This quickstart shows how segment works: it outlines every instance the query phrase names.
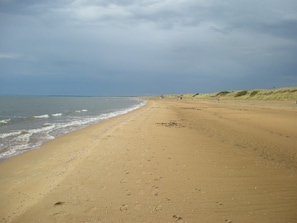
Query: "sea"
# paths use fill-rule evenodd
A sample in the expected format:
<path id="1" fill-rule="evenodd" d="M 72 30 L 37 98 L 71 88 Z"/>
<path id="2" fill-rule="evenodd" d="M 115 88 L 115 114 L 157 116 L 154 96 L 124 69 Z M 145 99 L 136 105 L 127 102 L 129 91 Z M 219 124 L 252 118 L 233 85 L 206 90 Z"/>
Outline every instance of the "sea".
<path id="1" fill-rule="evenodd" d="M 44 143 L 70 132 L 74 131 L 110 118 L 130 112 L 145 105 L 146 101 L 131 97 L 82 97 L 48 96 L 0 96 L 0 161 L 22 153 L 26 151 L 40 147 Z"/>

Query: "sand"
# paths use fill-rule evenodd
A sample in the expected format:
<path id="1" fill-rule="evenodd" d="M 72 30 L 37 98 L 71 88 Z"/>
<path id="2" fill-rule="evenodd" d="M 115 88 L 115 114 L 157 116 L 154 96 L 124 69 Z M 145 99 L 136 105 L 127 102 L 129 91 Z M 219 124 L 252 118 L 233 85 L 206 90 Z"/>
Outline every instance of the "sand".
<path id="1" fill-rule="evenodd" d="M 12 158 L 0 163 L 0 222 L 174 222 L 234 222 L 262 222 L 297 222 L 297 130 L 297 106 L 290 102 L 212 101 L 200 100 L 155 100 L 149 101 L 146 106 L 128 114 L 114 118 L 63 136 L 45 144 L 40 148 Z"/>

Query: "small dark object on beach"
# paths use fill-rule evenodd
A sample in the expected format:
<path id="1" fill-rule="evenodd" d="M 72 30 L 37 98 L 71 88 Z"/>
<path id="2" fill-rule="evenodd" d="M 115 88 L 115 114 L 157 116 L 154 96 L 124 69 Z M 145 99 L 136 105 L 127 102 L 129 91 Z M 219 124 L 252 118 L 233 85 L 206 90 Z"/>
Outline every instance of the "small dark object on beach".
<path id="1" fill-rule="evenodd" d="M 66 202 L 62 202 L 61 201 L 57 202 L 53 205 L 55 206 L 59 206 L 64 204 Z"/>
<path id="2" fill-rule="evenodd" d="M 168 122 L 156 123 L 157 125 L 161 125 L 167 127 L 180 127 L 178 128 L 184 127 L 184 126 L 180 124 L 175 121 L 172 121 Z"/>

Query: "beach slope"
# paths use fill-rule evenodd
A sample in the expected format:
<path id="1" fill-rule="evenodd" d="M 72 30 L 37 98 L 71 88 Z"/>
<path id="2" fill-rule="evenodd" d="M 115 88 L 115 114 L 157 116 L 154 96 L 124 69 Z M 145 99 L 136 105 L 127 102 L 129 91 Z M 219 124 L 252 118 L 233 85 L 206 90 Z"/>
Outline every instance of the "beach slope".
<path id="1" fill-rule="evenodd" d="M 297 131 L 297 108 L 293 105 L 258 102 L 231 101 L 223 102 L 200 100 L 162 100 L 152 99 L 146 106 L 122 116 L 117 117 L 63 136 L 47 143 L 37 150 L 30 151 L 0 163 L 0 222 L 158 222 L 259 222 L 263 223 L 282 222 L 297 222 L 297 157 L 296 153 Z"/>

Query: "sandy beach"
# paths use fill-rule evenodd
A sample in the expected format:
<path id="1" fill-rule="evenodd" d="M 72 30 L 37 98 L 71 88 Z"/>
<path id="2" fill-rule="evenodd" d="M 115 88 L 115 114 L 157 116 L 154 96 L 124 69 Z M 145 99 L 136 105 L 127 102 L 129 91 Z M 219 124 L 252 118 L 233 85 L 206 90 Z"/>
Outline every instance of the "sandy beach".
<path id="1" fill-rule="evenodd" d="M 135 111 L 68 134 L 46 143 L 42 147 L 4 161 L 0 163 L 0 222 L 131 222 L 194 222 L 249 223 L 297 222 L 297 107 L 292 101 L 282 102 L 188 100 L 173 100 L 149 99 L 147 105 Z"/>

